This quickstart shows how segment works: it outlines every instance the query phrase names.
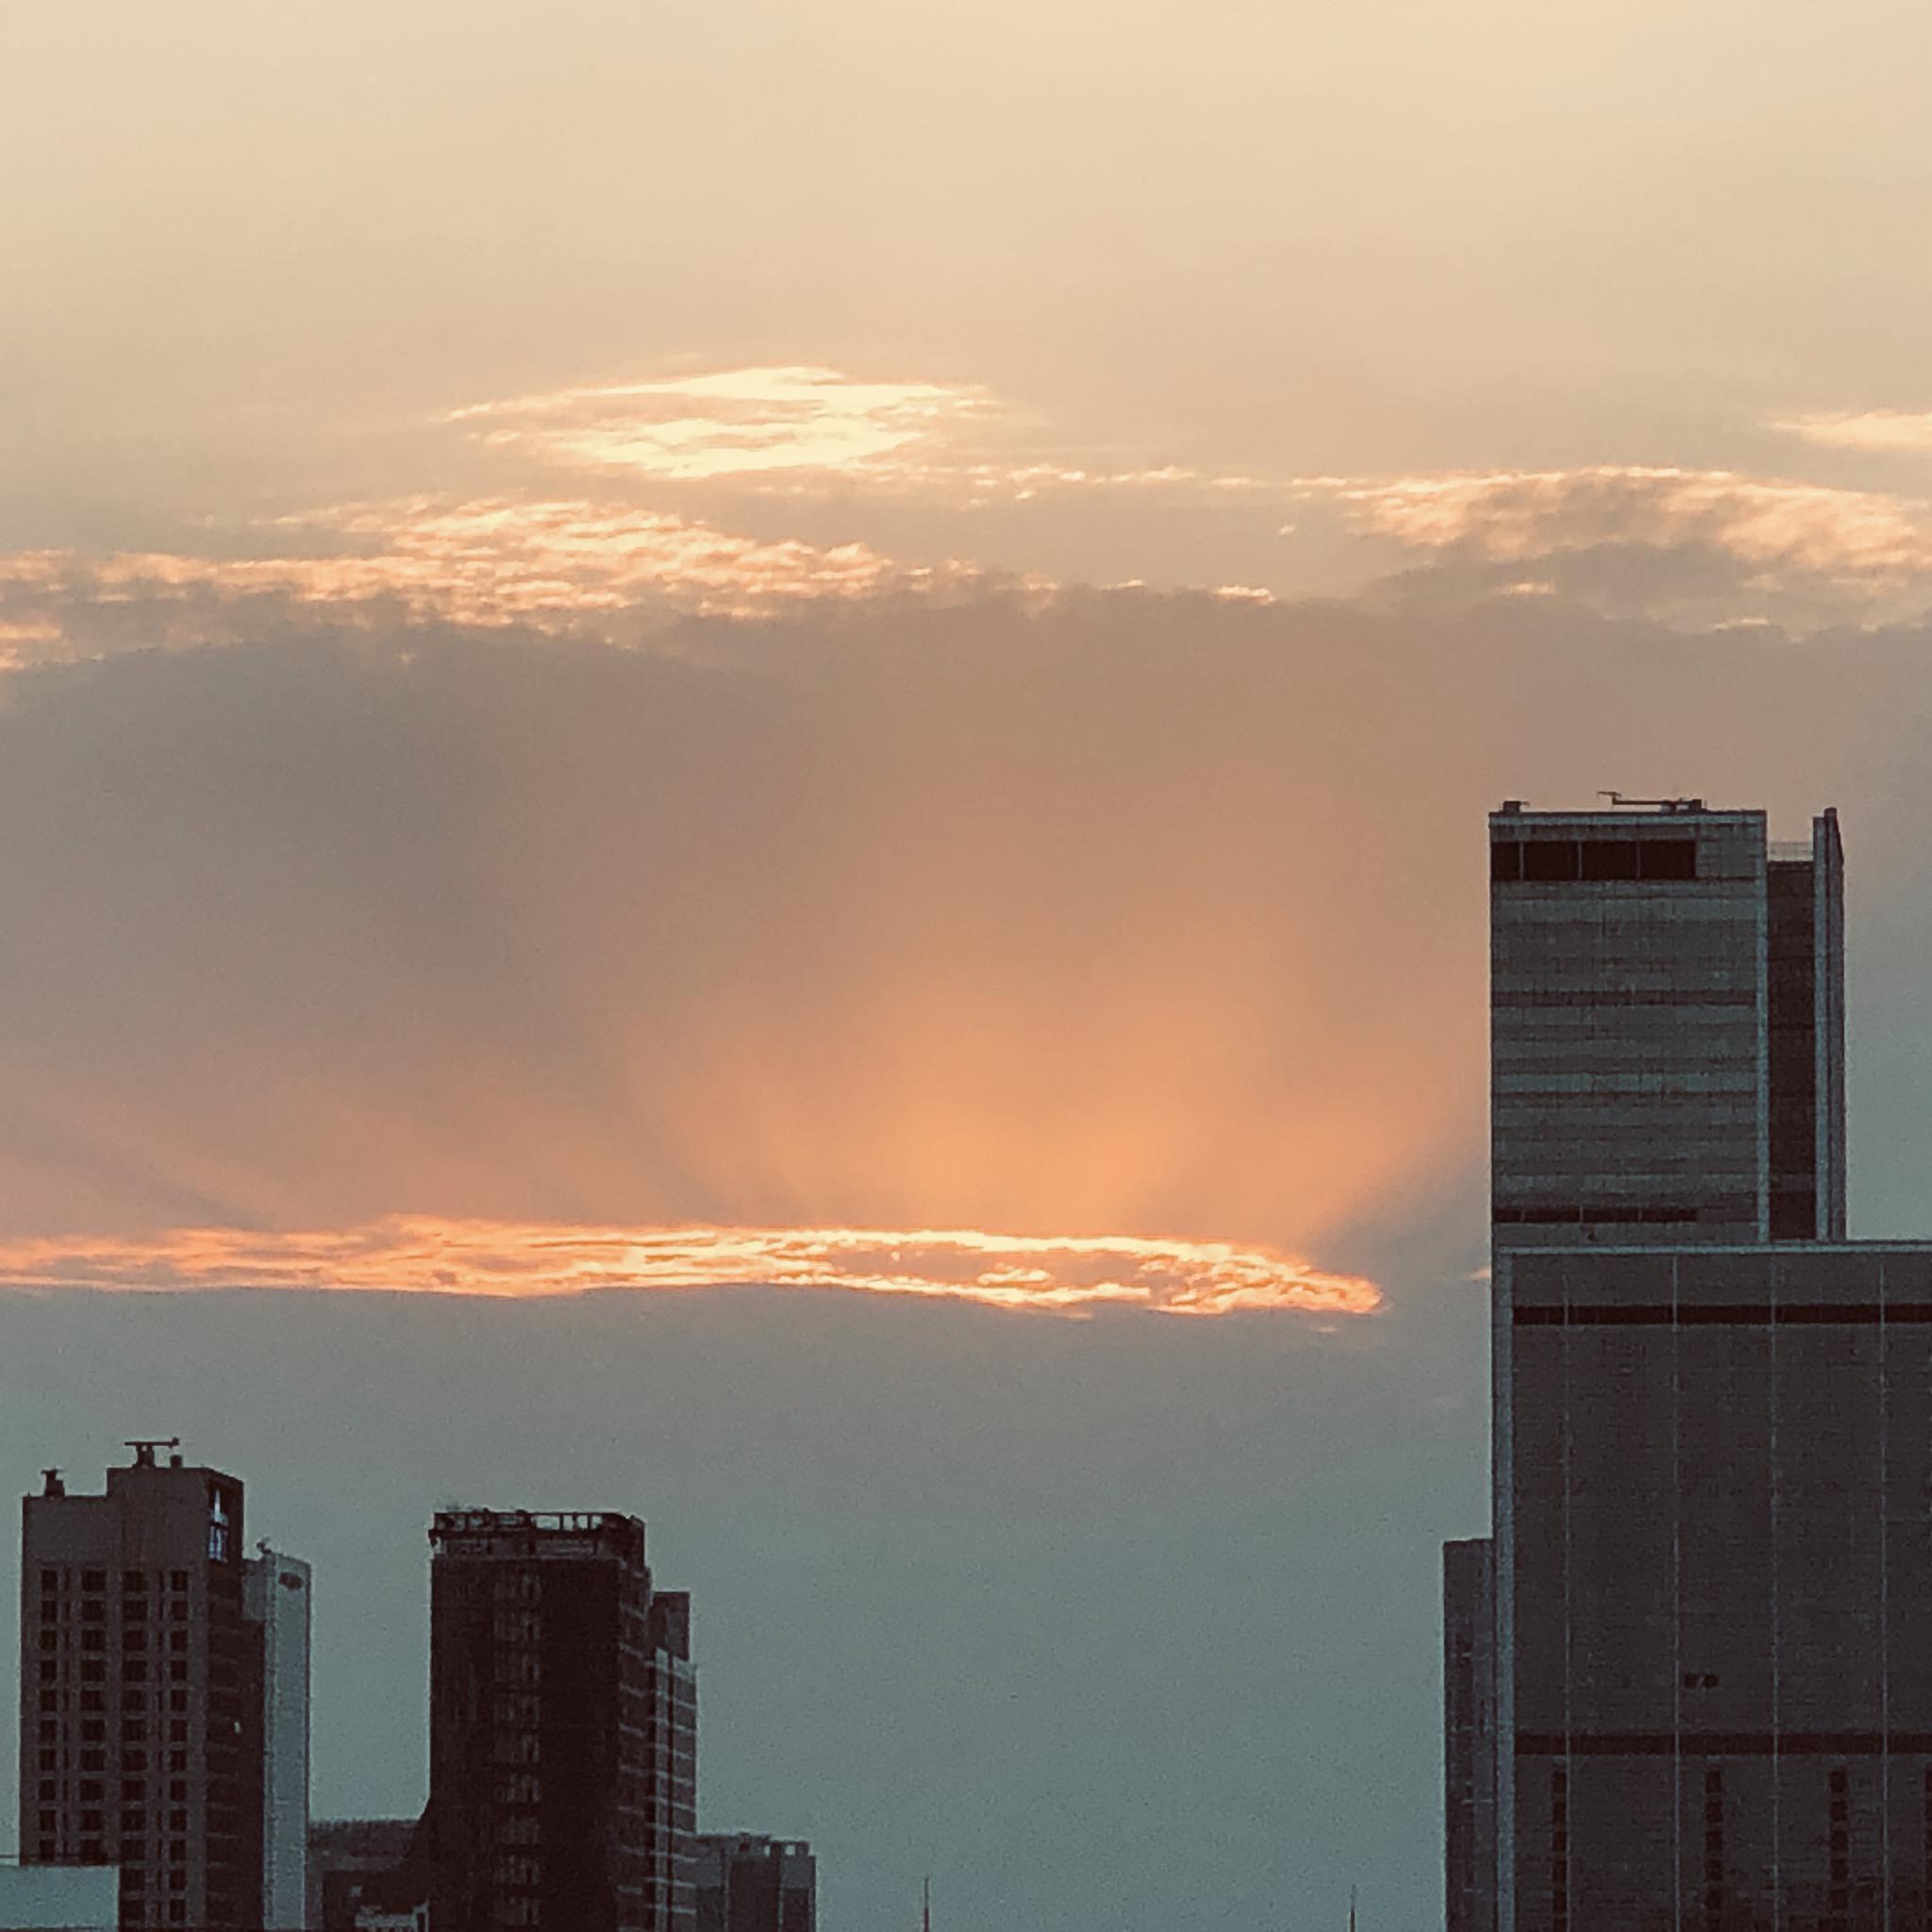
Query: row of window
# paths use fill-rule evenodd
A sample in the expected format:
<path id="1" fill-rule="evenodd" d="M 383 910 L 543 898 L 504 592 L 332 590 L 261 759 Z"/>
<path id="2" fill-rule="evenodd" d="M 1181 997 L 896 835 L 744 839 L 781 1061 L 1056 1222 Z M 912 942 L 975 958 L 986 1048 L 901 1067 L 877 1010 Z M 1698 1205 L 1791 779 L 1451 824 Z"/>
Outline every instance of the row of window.
<path id="1" fill-rule="evenodd" d="M 1491 880 L 1498 883 L 1645 881 L 1678 882 L 1697 879 L 1697 844 L 1693 839 L 1621 839 L 1497 841 L 1491 842 Z"/>
<path id="2" fill-rule="evenodd" d="M 44 1595 L 75 1588 L 75 1572 L 69 1568 L 47 1566 L 41 1570 L 41 1590 Z M 101 1594 L 108 1588 L 106 1570 L 91 1569 L 79 1572 L 79 1589 L 85 1592 Z M 150 1574 L 139 1568 L 121 1572 L 120 1581 L 124 1592 L 140 1592 L 150 1588 Z M 175 1569 L 167 1574 L 166 1587 L 176 1591 L 186 1591 L 190 1586 L 190 1572 Z M 152 1586 L 157 1589 L 162 1588 L 162 1574 L 158 1571 L 153 1574 Z"/>
<path id="3" fill-rule="evenodd" d="M 145 1857 L 144 1850 L 138 1850 L 126 1841 L 128 1835 L 143 1840 L 147 1825 L 146 1814 L 140 1809 L 122 1811 L 119 1828 L 124 1836 L 120 1856 L 125 1862 Z M 104 1814 L 98 1810 L 85 1810 L 80 1814 L 78 1829 L 84 1835 L 97 1834 L 105 1830 Z M 175 1839 L 166 1841 L 166 1857 L 175 1862 L 186 1862 L 186 1840 Z M 39 1814 L 39 1828 L 42 1833 L 55 1832 L 58 1827 L 58 1812 L 43 1808 Z M 188 1830 L 186 1810 L 176 1810 L 169 1814 L 168 1830 L 179 1832 Z M 156 1857 L 162 1857 L 161 1842 L 158 1840 Z"/>
<path id="4" fill-rule="evenodd" d="M 1696 1206 L 1675 1205 L 1542 1204 L 1524 1207 L 1495 1207 L 1492 1218 L 1497 1224 L 1674 1224 L 1697 1223 L 1701 1211 Z"/>
<path id="5" fill-rule="evenodd" d="M 140 1685 L 148 1682 L 148 1663 L 144 1657 L 125 1658 L 118 1677 L 124 1685 Z M 92 1684 L 105 1683 L 107 1675 L 104 1657 L 90 1657 L 81 1659 L 79 1673 L 80 1682 Z M 60 1669 L 61 1658 L 58 1656 L 43 1656 L 40 1660 L 39 1679 L 44 1683 L 58 1680 L 63 1674 Z M 189 1667 L 185 1658 L 177 1657 L 169 1661 L 167 1674 L 170 1681 L 182 1684 L 189 1679 Z"/>
<path id="6" fill-rule="evenodd" d="M 105 1772 L 107 1754 L 103 1748 L 92 1747 L 77 1753 L 77 1761 L 70 1762 L 62 1752 L 46 1744 L 47 1732 L 43 1727 L 37 1763 L 41 1774 L 57 1774 L 74 1769 L 85 1773 Z M 122 1772 L 145 1772 L 148 1768 L 148 1752 L 139 1747 L 131 1747 L 119 1754 Z M 171 1774 L 185 1773 L 189 1768 L 187 1749 L 172 1749 L 167 1754 L 167 1771 Z M 159 1769 L 158 1753 L 156 1769 Z"/>
<path id="7" fill-rule="evenodd" d="M 123 1804 L 144 1802 L 148 1796 L 145 1779 L 129 1777 L 122 1780 L 121 1796 Z M 104 1799 L 103 1786 L 98 1780 L 82 1780 L 76 1786 L 75 1796 L 80 1803 L 98 1802 Z M 64 1795 L 59 1781 L 44 1777 L 40 1783 L 38 1794 L 41 1803 L 57 1802 Z M 175 1780 L 169 1786 L 169 1800 L 175 1804 L 185 1804 L 188 1795 L 186 1780 Z"/>
<path id="8" fill-rule="evenodd" d="M 75 1694 L 44 1687 L 40 1692 L 39 1707 L 42 1712 L 72 1707 Z M 78 1708 L 83 1712 L 100 1712 L 105 1710 L 105 1693 L 98 1690 L 83 1690 L 78 1693 Z M 141 1690 L 125 1690 L 121 1700 L 123 1711 L 146 1711 L 146 1696 Z M 169 1692 L 167 1707 L 176 1714 L 189 1711 L 189 1694 L 185 1690 Z M 162 1707 L 158 1691 L 155 1707 L 158 1711 Z"/>
<path id="9" fill-rule="evenodd" d="M 77 1634 L 72 1625 L 63 1624 L 57 1625 L 43 1625 L 39 1632 L 39 1648 L 43 1653 L 74 1648 L 73 1639 Z M 84 1624 L 77 1631 L 80 1649 L 91 1652 L 103 1652 L 108 1648 L 105 1625 Z M 143 1651 L 148 1648 L 149 1632 L 143 1624 L 130 1624 L 122 1627 L 120 1649 L 130 1652 Z M 170 1650 L 184 1651 L 189 1648 L 189 1633 L 184 1627 L 168 1631 Z"/>
<path id="10" fill-rule="evenodd" d="M 57 1597 L 42 1595 L 40 1620 L 44 1625 L 73 1621 L 73 1605 Z M 121 1621 L 128 1623 L 146 1622 L 149 1617 L 150 1604 L 146 1596 L 123 1599 L 120 1607 Z M 189 1614 L 188 1598 L 176 1596 L 159 1600 L 154 1607 L 157 1618 L 164 1617 L 176 1621 L 186 1621 Z M 107 1622 L 107 1599 L 88 1597 L 79 1602 L 79 1621 L 84 1624 L 98 1624 Z"/>

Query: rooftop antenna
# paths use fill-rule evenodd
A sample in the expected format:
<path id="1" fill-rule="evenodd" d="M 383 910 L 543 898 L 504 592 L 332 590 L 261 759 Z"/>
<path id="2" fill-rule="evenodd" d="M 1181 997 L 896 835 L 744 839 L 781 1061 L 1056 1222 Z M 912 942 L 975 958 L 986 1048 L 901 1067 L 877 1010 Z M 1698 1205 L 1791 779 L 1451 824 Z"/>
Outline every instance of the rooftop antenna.
<path id="1" fill-rule="evenodd" d="M 158 1449 L 178 1450 L 181 1438 L 176 1436 L 166 1439 L 126 1439 L 124 1445 L 135 1451 L 135 1467 L 154 1467 Z"/>
<path id="2" fill-rule="evenodd" d="M 1695 812 L 1705 809 L 1705 802 L 1702 798 L 1687 797 L 1664 798 L 1641 798 L 1629 796 L 1618 791 L 1600 789 L 1596 795 L 1607 801 L 1610 808 L 1656 809 L 1667 812 Z"/>
<path id="3" fill-rule="evenodd" d="M 923 1884 L 922 1932 L 931 1932 L 931 1875 L 925 1875 Z"/>

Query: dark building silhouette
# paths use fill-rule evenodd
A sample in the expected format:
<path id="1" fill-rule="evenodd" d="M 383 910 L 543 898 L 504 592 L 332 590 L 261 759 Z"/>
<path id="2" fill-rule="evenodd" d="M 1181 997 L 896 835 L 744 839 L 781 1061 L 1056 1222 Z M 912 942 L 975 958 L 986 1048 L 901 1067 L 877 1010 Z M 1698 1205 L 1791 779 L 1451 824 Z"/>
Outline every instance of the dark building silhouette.
<path id="1" fill-rule="evenodd" d="M 438 1932 L 491 1932 L 500 1927 L 536 1927 L 547 1932 L 691 1932 L 697 1688 L 690 1655 L 690 1597 L 656 1590 L 645 1557 L 645 1524 L 631 1516 L 460 1510 L 439 1513 L 433 1524 L 430 1811 L 433 1824 L 431 1921 Z"/>
<path id="2" fill-rule="evenodd" d="M 307 1924 L 314 1932 L 357 1932 L 358 1915 L 366 1903 L 393 1914 L 427 1904 L 430 1880 L 425 1819 L 316 1820 L 309 1833 Z"/>
<path id="3" fill-rule="evenodd" d="M 1444 1750 L 1446 1923 L 1450 1932 L 1492 1932 L 1495 1912 L 1496 1667 L 1493 1544 L 1487 1539 L 1447 1542 L 1443 1554 L 1444 1644 Z"/>
<path id="4" fill-rule="evenodd" d="M 299 1806 L 306 1838 L 307 1699 L 290 1694 L 297 1679 L 306 1694 L 308 1569 L 291 1557 L 243 1558 L 243 1487 L 238 1479 L 140 1442 L 131 1466 L 108 1470 L 103 1495 L 69 1494 L 56 1471 L 23 1504 L 20 1843 L 24 1861 L 105 1863 L 121 1868 L 121 1926 L 182 1926 L 218 1932 L 301 1924 L 300 1889 L 279 1912 L 264 1874 L 289 1868 L 287 1837 Z M 306 1598 L 299 1618 L 259 1609 L 286 1574 Z"/>
<path id="5" fill-rule="evenodd" d="M 695 1932 L 816 1932 L 816 1864 L 808 1842 L 736 1834 L 704 1834 L 696 1840 L 695 1876 Z"/>
<path id="6" fill-rule="evenodd" d="M 1712 812 L 1694 800 L 1641 812 L 1543 814 L 1509 808 L 1492 818 L 1494 1540 L 1445 1550 L 1445 1803 L 1451 1932 L 1572 1932 L 1697 1927 L 1718 1932 L 1886 1932 L 1932 1923 L 1932 1246 L 1844 1241 L 1842 887 L 1836 818 L 1824 813 L 1803 846 L 1769 842 L 1761 813 Z M 1485 1640 L 1494 1670 L 1485 1715 Z"/>

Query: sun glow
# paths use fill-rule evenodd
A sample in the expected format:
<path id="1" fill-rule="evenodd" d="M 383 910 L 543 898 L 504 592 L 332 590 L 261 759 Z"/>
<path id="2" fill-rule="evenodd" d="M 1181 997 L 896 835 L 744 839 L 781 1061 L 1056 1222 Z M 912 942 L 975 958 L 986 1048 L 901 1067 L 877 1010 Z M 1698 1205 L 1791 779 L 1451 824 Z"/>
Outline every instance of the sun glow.
<path id="1" fill-rule="evenodd" d="M 630 1227 L 394 1216 L 336 1230 L 265 1233 L 228 1227 L 182 1228 L 149 1236 L 55 1236 L 0 1243 L 0 1287 L 108 1290 L 315 1289 L 535 1297 L 605 1290 L 668 1291 L 742 1286 L 836 1291 L 974 1303 L 999 1308 L 1076 1315 L 1109 1307 L 1199 1318 L 1258 1311 L 1359 1316 L 1379 1308 L 1381 1292 L 1366 1279 L 1321 1271 L 1299 1257 L 1257 1245 L 1125 1236 L 1029 1238 L 970 1230 L 685 1226 Z"/>

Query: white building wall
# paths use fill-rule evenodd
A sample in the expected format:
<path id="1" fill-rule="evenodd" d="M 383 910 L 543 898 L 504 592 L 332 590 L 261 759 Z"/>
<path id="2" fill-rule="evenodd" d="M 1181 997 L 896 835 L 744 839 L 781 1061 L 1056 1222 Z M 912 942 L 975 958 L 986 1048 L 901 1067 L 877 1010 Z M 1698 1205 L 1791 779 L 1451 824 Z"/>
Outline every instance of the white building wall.
<path id="1" fill-rule="evenodd" d="M 33 1928 L 33 1932 L 113 1932 L 118 1923 L 119 1869 L 109 1866 L 0 1865 L 0 1932 L 23 1932 L 23 1928 Z"/>
<path id="2" fill-rule="evenodd" d="M 262 1924 L 266 1932 L 301 1932 L 307 1922 L 307 1866 L 309 1824 L 311 1573 L 309 1564 L 263 1546 L 260 1555 L 246 1563 L 246 1612 L 263 1627 L 264 1690 L 263 1884 Z"/>

